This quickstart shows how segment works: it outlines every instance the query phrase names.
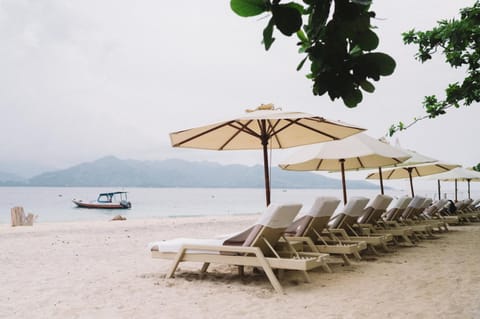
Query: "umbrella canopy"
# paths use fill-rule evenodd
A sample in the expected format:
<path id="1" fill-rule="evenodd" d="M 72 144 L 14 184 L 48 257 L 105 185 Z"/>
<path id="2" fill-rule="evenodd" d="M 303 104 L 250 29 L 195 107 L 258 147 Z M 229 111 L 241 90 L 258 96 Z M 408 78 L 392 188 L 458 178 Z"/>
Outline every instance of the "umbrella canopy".
<path id="1" fill-rule="evenodd" d="M 426 156 L 412 150 L 401 148 L 401 147 L 397 145 L 395 146 L 391 146 L 396 149 L 408 154 L 411 157 L 405 161 L 401 163 L 391 165 L 391 166 L 396 167 L 409 166 L 426 163 L 436 162 L 437 160 L 433 158 Z M 378 171 L 381 189 L 382 195 L 383 193 L 383 180 L 382 169 L 383 168 L 379 167 Z M 381 138 L 380 141 L 389 145 L 391 145 L 383 138 Z"/>
<path id="2" fill-rule="evenodd" d="M 418 177 L 431 175 L 440 173 L 448 171 L 452 169 L 460 166 L 461 165 L 443 163 L 438 161 L 436 162 L 421 164 L 404 166 L 403 162 L 400 167 L 383 171 L 383 179 L 404 179 L 408 178 L 410 183 L 411 192 L 412 198 L 414 195 L 413 184 L 412 177 Z M 367 176 L 367 179 L 379 179 L 380 177 L 378 173 L 372 173 Z"/>
<path id="3" fill-rule="evenodd" d="M 449 171 L 442 173 L 430 176 L 429 179 L 436 180 L 438 181 L 439 197 L 440 199 L 440 181 L 455 181 L 455 201 L 457 201 L 457 181 L 466 181 L 468 185 L 468 197 L 470 200 L 470 181 L 480 181 L 480 172 L 475 171 L 462 167 L 458 167 Z"/>
<path id="4" fill-rule="evenodd" d="M 247 114 L 224 121 L 208 125 L 170 133 L 172 147 L 178 147 L 217 150 L 243 150 L 262 149 L 263 153 L 266 197 L 266 204 L 270 205 L 270 180 L 268 168 L 268 148 L 274 149 L 291 147 L 340 139 L 347 137 L 365 130 L 359 127 L 337 121 L 332 121 L 321 117 L 299 112 L 283 112 L 279 109 L 275 109 L 272 104 L 262 105 L 254 110 L 247 110 Z"/>
<path id="5" fill-rule="evenodd" d="M 410 155 L 409 159 L 399 164 L 393 165 L 396 167 L 411 166 L 421 164 L 437 162 L 439 160 L 424 155 L 412 150 L 400 148 L 396 146 L 394 147 Z"/>
<path id="6" fill-rule="evenodd" d="M 305 146 L 295 153 L 283 163 L 279 165 L 282 169 L 300 171 L 341 171 L 342 175 L 342 180 L 344 203 L 347 202 L 345 175 L 345 170 L 351 170 L 382 167 L 381 166 L 397 164 L 409 159 L 411 156 L 404 152 L 363 133 L 360 133 L 341 140 L 318 144 Z"/>

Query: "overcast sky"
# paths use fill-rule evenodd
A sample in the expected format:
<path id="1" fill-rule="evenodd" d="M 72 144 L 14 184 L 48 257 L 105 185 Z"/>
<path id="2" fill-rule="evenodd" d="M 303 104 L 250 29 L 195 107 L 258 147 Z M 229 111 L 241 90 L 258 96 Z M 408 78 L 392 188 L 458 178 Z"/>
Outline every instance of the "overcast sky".
<path id="1" fill-rule="evenodd" d="M 374 137 L 385 135 L 389 126 L 399 121 L 409 122 L 413 117 L 423 114 L 421 103 L 424 95 L 441 94 L 449 82 L 462 78 L 464 73 L 449 68 L 440 56 L 423 65 L 414 59 L 415 47 L 403 45 L 400 33 L 413 28 L 423 30 L 433 27 L 437 20 L 458 16 L 458 9 L 473 4 L 473 0 L 440 1 L 436 0 L 374 1 L 373 9 L 378 14 L 373 23 L 381 40 L 379 49 L 393 56 L 397 62 L 396 73 L 377 82 L 375 94 L 365 95 L 360 107 L 348 109 L 339 101 L 332 103 L 328 97 L 316 97 L 311 94 L 311 83 L 304 77 L 308 68 L 298 73 L 295 69 L 302 57 L 297 52 L 294 38 L 283 38 L 280 34 L 269 52 L 265 52 L 261 42 L 261 34 L 269 17 L 240 18 L 230 10 L 229 1 L 132 1 L 0 0 L 0 37 L 2 44 L 0 51 L 0 171 L 30 172 L 34 169 L 59 169 L 108 155 L 139 160 L 177 158 L 247 164 L 262 163 L 261 153 L 254 151 L 220 152 L 174 149 L 170 147 L 168 133 L 240 114 L 246 109 L 270 102 L 285 110 L 306 112 L 363 126 Z M 444 161 L 470 166 L 480 162 L 480 149 L 476 142 L 476 130 L 480 112 L 478 105 L 449 112 L 447 116 L 419 123 L 410 129 L 395 136 L 402 146 Z M 273 164 L 278 163 L 290 154 L 288 150 L 273 152 Z"/>

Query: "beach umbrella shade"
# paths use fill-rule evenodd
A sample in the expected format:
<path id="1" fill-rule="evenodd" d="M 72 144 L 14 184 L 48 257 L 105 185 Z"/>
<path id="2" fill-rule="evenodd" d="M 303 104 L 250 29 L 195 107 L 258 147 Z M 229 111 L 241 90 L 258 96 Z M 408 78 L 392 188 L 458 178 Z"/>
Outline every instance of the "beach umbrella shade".
<path id="1" fill-rule="evenodd" d="M 436 162 L 438 160 L 424 155 L 412 150 L 403 148 L 397 145 L 394 146 L 391 146 L 403 152 L 409 154 L 410 158 L 403 162 L 396 164 L 391 165 L 392 167 L 396 167 L 409 166 L 420 164 Z M 383 195 L 383 181 L 382 168 L 379 168 L 379 173 L 378 173 L 381 189 Z M 383 137 L 380 141 L 389 145 L 390 145 Z"/>
<path id="2" fill-rule="evenodd" d="M 345 171 L 372 168 L 379 168 L 386 165 L 391 165 L 400 163 L 410 158 L 408 154 L 376 139 L 371 137 L 364 133 L 360 133 L 341 140 L 318 144 L 305 146 L 301 148 L 285 161 L 279 165 L 283 169 L 297 171 L 341 171 L 342 177 L 343 199 L 345 204 L 347 201 Z"/>
<path id="3" fill-rule="evenodd" d="M 329 120 L 322 117 L 300 112 L 286 112 L 276 108 L 271 103 L 252 110 L 247 110 L 246 114 L 223 121 L 203 126 L 170 133 L 171 145 L 177 147 L 216 150 L 222 151 L 227 150 L 246 150 L 261 149 L 263 154 L 266 204 L 270 205 L 270 182 L 268 158 L 268 149 L 278 149 L 341 139 L 365 130 L 365 129 L 338 121 Z"/>
<path id="4" fill-rule="evenodd" d="M 438 186 L 439 199 L 441 198 L 440 189 L 440 181 L 455 181 L 455 201 L 457 201 L 457 181 L 463 182 L 467 181 L 468 189 L 468 198 L 470 199 L 471 196 L 470 191 L 470 182 L 476 182 L 480 181 L 480 172 L 475 171 L 462 167 L 458 167 L 449 171 L 431 176 L 427 179 L 437 180 Z"/>
<path id="5" fill-rule="evenodd" d="M 448 171 L 452 169 L 460 166 L 461 165 L 443 163 L 438 161 L 436 162 L 422 164 L 403 166 L 403 164 L 399 167 L 383 171 L 383 179 L 409 179 L 411 194 L 412 198 L 414 196 L 413 181 L 413 177 L 418 177 L 427 176 L 444 172 Z M 367 176 L 367 179 L 379 179 L 380 177 L 378 173 L 372 173 Z"/>

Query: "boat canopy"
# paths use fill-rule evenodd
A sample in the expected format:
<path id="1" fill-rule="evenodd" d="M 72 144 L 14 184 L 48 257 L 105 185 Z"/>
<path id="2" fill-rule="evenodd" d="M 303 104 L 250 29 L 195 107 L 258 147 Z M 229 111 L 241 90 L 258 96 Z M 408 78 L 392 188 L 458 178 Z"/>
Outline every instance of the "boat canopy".
<path id="1" fill-rule="evenodd" d="M 123 195 L 125 195 L 125 201 L 127 198 L 127 192 L 121 191 L 117 192 L 101 193 L 100 193 L 97 200 L 98 202 L 102 202 L 106 203 L 108 202 L 112 202 L 113 197 L 116 195 L 120 195 L 120 199 L 123 199 Z"/>

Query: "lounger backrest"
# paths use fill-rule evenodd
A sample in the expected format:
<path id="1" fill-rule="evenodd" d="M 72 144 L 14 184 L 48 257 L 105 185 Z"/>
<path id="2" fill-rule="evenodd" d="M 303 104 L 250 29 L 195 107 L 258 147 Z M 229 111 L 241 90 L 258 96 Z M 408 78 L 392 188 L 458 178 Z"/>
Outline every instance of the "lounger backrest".
<path id="1" fill-rule="evenodd" d="M 366 207 L 362 216 L 358 220 L 359 223 L 375 223 L 386 210 L 389 205 L 393 199 L 391 196 L 379 194 L 370 200 Z"/>
<path id="2" fill-rule="evenodd" d="M 300 236 L 304 236 L 306 231 L 314 224 L 322 223 L 323 227 L 322 229 L 326 226 L 331 216 L 337 207 L 340 201 L 334 197 L 317 197 L 309 210 L 304 213 L 289 226 L 285 232 L 287 235 Z"/>
<path id="3" fill-rule="evenodd" d="M 475 199 L 477 200 L 474 200 L 471 204 L 472 207 L 476 207 L 480 202 L 480 199 Z"/>
<path id="4" fill-rule="evenodd" d="M 424 215 L 432 217 L 430 216 L 433 216 L 438 211 L 438 207 L 437 203 L 441 201 L 442 200 L 437 200 L 429 206 L 424 209 L 423 212 Z"/>
<path id="5" fill-rule="evenodd" d="M 389 207 L 385 215 L 385 220 L 387 221 L 391 221 L 396 220 L 402 215 L 404 211 L 411 201 L 412 199 L 411 197 L 403 196 L 398 198 L 389 206 Z"/>
<path id="6" fill-rule="evenodd" d="M 465 202 L 466 202 L 465 205 L 466 203 L 465 208 L 466 208 L 470 209 L 473 202 L 473 199 L 466 199 Z"/>
<path id="7" fill-rule="evenodd" d="M 426 198 L 419 196 L 414 196 L 412 200 L 405 210 L 402 215 L 402 218 L 407 219 L 414 215 L 420 208 L 424 202 Z"/>
<path id="8" fill-rule="evenodd" d="M 345 216 L 340 224 L 335 227 L 337 228 L 347 228 L 357 222 L 358 217 L 362 214 L 366 204 L 368 203 L 369 199 L 365 197 L 352 197 L 349 201 L 345 207 L 344 207 L 342 212 Z"/>
<path id="9" fill-rule="evenodd" d="M 255 227 L 249 235 L 243 244 L 243 246 L 252 246 L 259 247 L 266 256 L 272 256 L 273 253 L 267 243 L 268 242 L 272 247 L 276 244 L 287 228 L 292 222 L 300 210 L 302 206 L 301 204 L 294 203 L 292 204 L 283 204 L 279 205 L 275 204 L 271 204 L 262 215 L 256 223 L 259 227 Z"/>
<path id="10" fill-rule="evenodd" d="M 434 205 L 438 208 L 436 209 L 439 209 L 445 206 L 448 201 L 449 200 L 443 199 L 441 199 L 437 201 L 432 205 Z"/>
<path id="11" fill-rule="evenodd" d="M 462 210 L 465 206 L 465 202 L 463 201 L 459 201 L 455 203 L 455 206 L 457 211 Z"/>
<path id="12" fill-rule="evenodd" d="M 431 198 L 427 198 L 424 202 L 422 206 L 422 208 L 426 208 L 432 205 L 433 201 Z"/>
<path id="13" fill-rule="evenodd" d="M 340 202 L 340 200 L 334 197 L 322 197 L 317 199 L 308 214 L 310 216 L 312 216 L 312 220 L 304 229 L 297 232 L 297 236 L 306 236 L 314 238 L 315 236 L 315 231 L 320 233 L 326 228 L 331 217 L 337 208 Z"/>
<path id="14" fill-rule="evenodd" d="M 449 200 L 444 199 L 440 199 L 440 200 L 435 201 L 431 206 L 424 210 L 424 213 L 428 216 L 432 217 L 439 214 L 440 212 L 444 207 L 448 201 Z"/>
<path id="15" fill-rule="evenodd" d="M 254 225 L 243 231 L 227 239 L 223 243 L 223 245 L 248 246 L 251 246 L 265 228 L 278 229 L 282 232 L 284 232 L 286 228 L 292 221 L 298 213 L 301 207 L 301 204 L 270 204 Z"/>

